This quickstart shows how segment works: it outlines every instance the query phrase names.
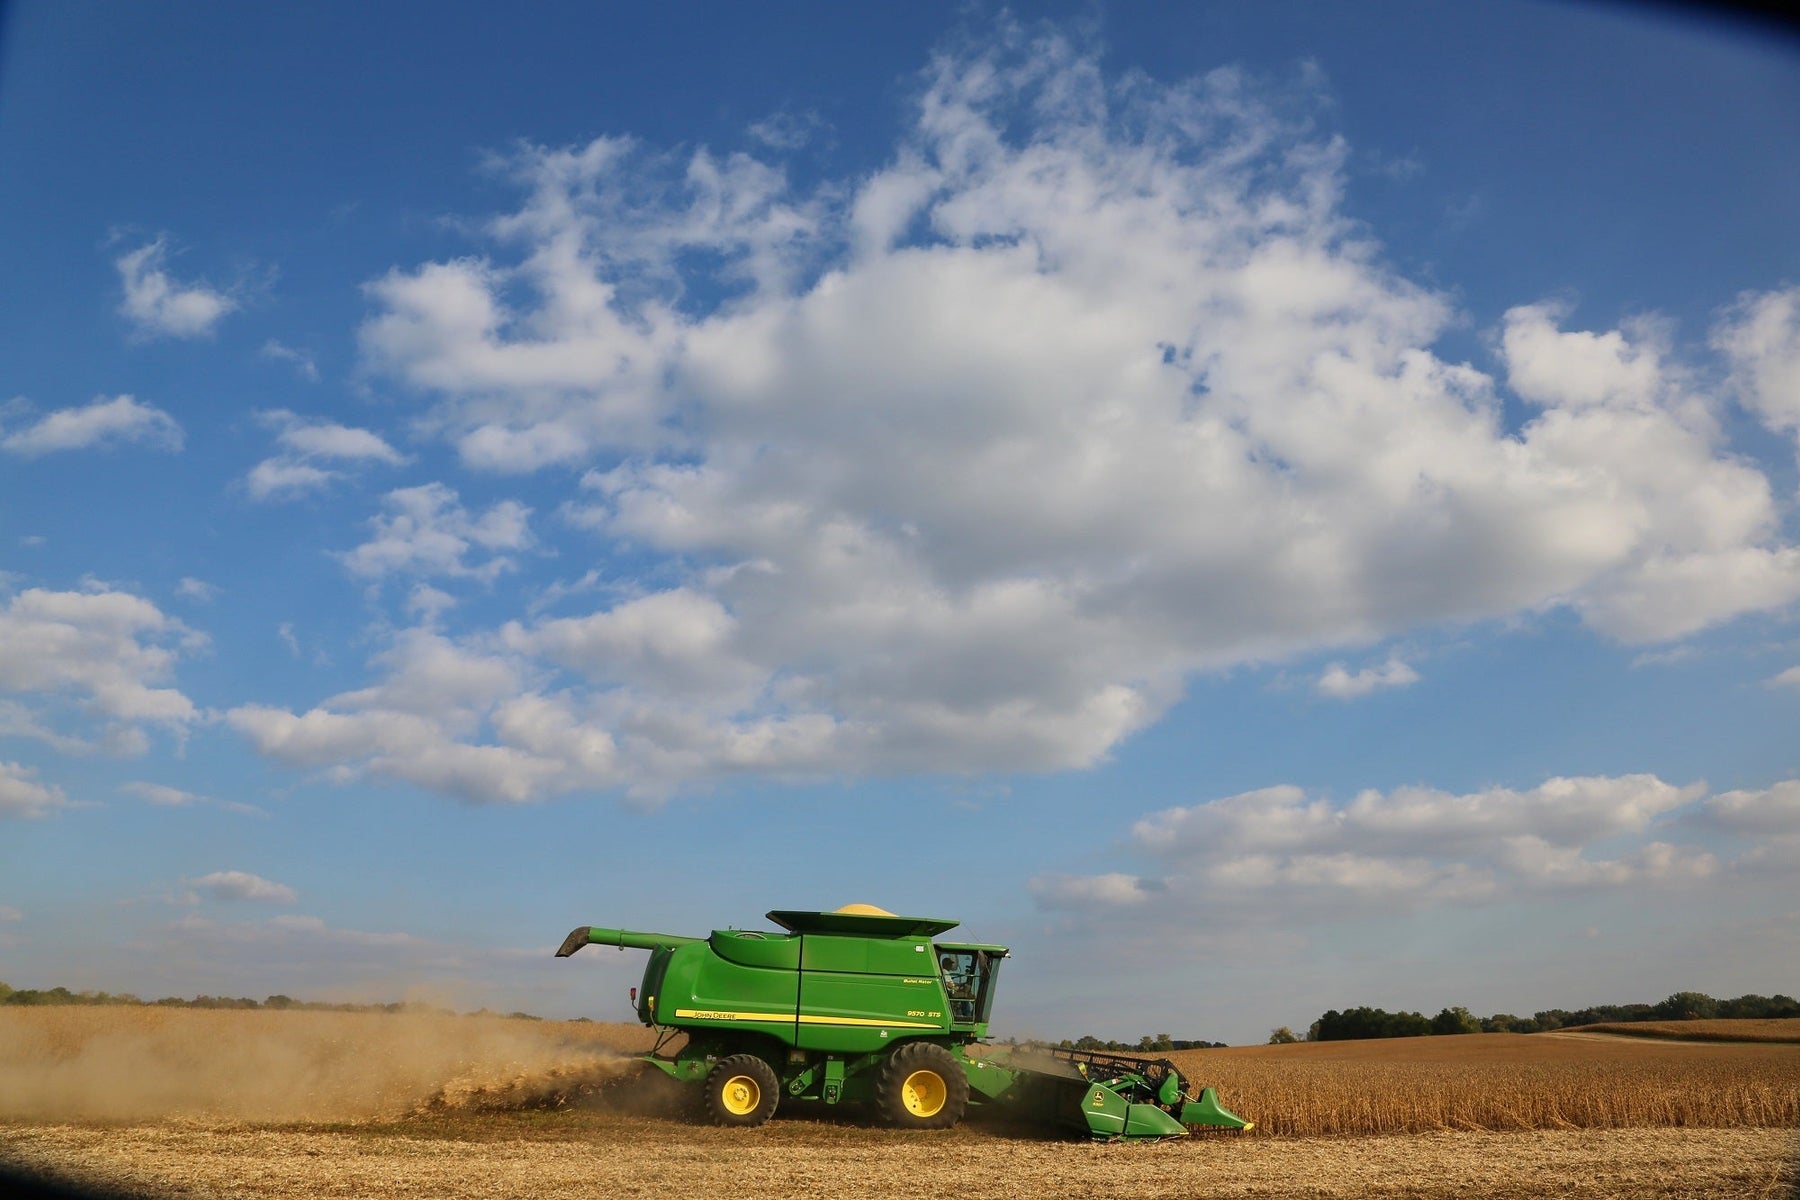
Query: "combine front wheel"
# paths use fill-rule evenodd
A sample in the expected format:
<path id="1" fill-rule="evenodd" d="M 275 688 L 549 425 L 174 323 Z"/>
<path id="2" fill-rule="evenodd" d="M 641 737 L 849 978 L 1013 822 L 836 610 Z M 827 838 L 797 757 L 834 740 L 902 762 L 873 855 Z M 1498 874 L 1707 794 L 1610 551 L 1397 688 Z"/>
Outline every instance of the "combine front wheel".
<path id="1" fill-rule="evenodd" d="M 969 1089 L 967 1074 L 948 1051 L 932 1043 L 912 1042 L 899 1047 L 879 1066 L 875 1085 L 877 1107 L 885 1122 L 900 1128 L 939 1129 L 952 1127 L 962 1119 L 968 1105 Z"/>
<path id="2" fill-rule="evenodd" d="M 711 1120 L 718 1125 L 750 1127 L 762 1125 L 774 1114 L 779 1097 L 779 1082 L 772 1068 L 761 1058 L 752 1054 L 740 1054 L 728 1057 L 718 1062 L 707 1076 L 705 1083 L 705 1108 Z"/>

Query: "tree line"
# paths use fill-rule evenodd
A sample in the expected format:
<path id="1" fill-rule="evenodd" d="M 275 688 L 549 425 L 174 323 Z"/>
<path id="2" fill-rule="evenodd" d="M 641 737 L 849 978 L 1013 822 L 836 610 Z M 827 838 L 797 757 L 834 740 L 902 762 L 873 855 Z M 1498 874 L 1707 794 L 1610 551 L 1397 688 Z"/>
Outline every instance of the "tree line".
<path id="1" fill-rule="evenodd" d="M 361 1013 L 390 1013 L 459 1015 L 454 1009 L 416 1002 L 369 1003 L 365 1004 L 298 1000 L 280 993 L 261 999 L 200 995 L 188 999 L 173 997 L 145 1000 L 131 993 L 113 993 L 87 990 L 76 992 L 60 986 L 47 989 L 15 989 L 0 981 L 0 1005 L 33 1006 L 61 1005 L 112 1006 L 146 1006 L 207 1009 L 286 1010 Z M 503 1015 L 514 1018 L 536 1020 L 541 1018 L 522 1012 L 499 1014 L 484 1008 L 466 1015 Z"/>
<path id="2" fill-rule="evenodd" d="M 1223 1048 L 1227 1043 L 1193 1039 L 1177 1039 L 1165 1032 L 1152 1035 L 1143 1035 L 1137 1042 L 1126 1042 L 1114 1040 L 1103 1040 L 1091 1035 L 1084 1035 L 1077 1039 L 1063 1039 L 1056 1045 L 1062 1049 L 1140 1053 L 1156 1051 L 1169 1051 L 1214 1048 Z"/>
<path id="3" fill-rule="evenodd" d="M 1531 1033 L 1592 1024 L 1705 1019 L 1775 1019 L 1800 1017 L 1800 1001 L 1784 995 L 1766 996 L 1751 994 L 1721 1000 L 1699 992 L 1676 992 L 1658 1004 L 1599 1005 L 1575 1010 L 1546 1009 L 1527 1018 L 1505 1013 L 1479 1018 L 1463 1006 L 1447 1007 L 1430 1019 L 1417 1012 L 1390 1012 L 1370 1006 L 1328 1011 L 1311 1025 L 1302 1039 L 1285 1026 L 1272 1031 L 1270 1044 L 1304 1041 L 1329 1041 L 1481 1033 Z"/>

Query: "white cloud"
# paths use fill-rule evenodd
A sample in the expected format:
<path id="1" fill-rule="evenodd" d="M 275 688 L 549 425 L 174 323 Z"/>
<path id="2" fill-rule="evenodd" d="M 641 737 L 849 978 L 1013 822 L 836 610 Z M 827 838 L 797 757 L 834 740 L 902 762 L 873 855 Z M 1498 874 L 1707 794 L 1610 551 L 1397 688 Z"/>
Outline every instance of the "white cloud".
<path id="1" fill-rule="evenodd" d="M 379 436 L 370 431 L 330 422 L 309 420 L 285 410 L 273 410 L 260 415 L 264 422 L 278 428 L 277 442 L 292 453 L 308 458 L 320 458 L 344 461 L 372 460 L 392 465 L 401 465 L 407 460 Z"/>
<path id="2" fill-rule="evenodd" d="M 326 421 L 308 420 L 284 409 L 258 414 L 264 423 L 278 429 L 277 441 L 284 452 L 258 463 L 246 477 L 246 487 L 253 500 L 285 499 L 326 486 L 343 472 L 318 464 L 322 462 L 353 466 L 371 462 L 399 466 L 408 460 L 374 432 Z"/>
<path id="3" fill-rule="evenodd" d="M 0 906 L 0 923 L 17 923 L 23 921 L 23 914 L 19 909 L 9 906 Z"/>
<path id="4" fill-rule="evenodd" d="M 1379 689 L 1402 687 L 1418 682 L 1420 677 L 1413 668 L 1397 657 L 1391 657 L 1379 667 L 1368 667 L 1352 673 L 1341 664 L 1331 664 L 1315 684 L 1319 694 L 1338 699 L 1348 699 L 1362 696 Z"/>
<path id="5" fill-rule="evenodd" d="M 377 661 L 386 671 L 386 681 L 379 686 L 337 696 L 300 715 L 257 704 L 228 711 L 226 719 L 266 754 L 295 766 L 338 769 L 341 777 L 370 772 L 477 801 L 519 802 L 581 786 L 611 786 L 620 782 L 611 771 L 611 742 L 605 734 L 577 728 L 550 702 L 522 693 L 522 681 L 514 664 L 505 657 L 468 652 L 428 629 L 404 632 Z M 495 743 L 469 744 L 485 727 L 499 736 Z"/>
<path id="6" fill-rule="evenodd" d="M 217 800 L 170 786 L 138 781 L 131 781 L 119 786 L 119 791 L 139 798 L 159 807 L 176 808 L 202 806 L 217 808 L 239 814 L 263 817 L 268 815 L 265 811 L 253 805 L 234 801 Z"/>
<path id="7" fill-rule="evenodd" d="M 284 499 L 324 487 L 339 475 L 335 472 L 305 463 L 276 458 L 271 458 L 258 463 L 246 477 L 246 487 L 252 498 L 258 500 Z"/>
<path id="8" fill-rule="evenodd" d="M 1763 790 L 1739 790 L 1723 793 L 1707 800 L 1703 808 L 1707 817 L 1721 827 L 1737 833 L 1753 836 L 1774 836 L 1800 839 L 1800 780 L 1787 780 Z"/>
<path id="9" fill-rule="evenodd" d="M 37 782 L 35 770 L 18 763 L 0 761 L 0 818 L 31 818 L 43 816 L 69 803 L 59 786 Z"/>
<path id="10" fill-rule="evenodd" d="M 880 170 L 799 194 L 776 168 L 744 157 L 656 155 L 624 139 L 521 152 L 508 164 L 527 192 L 519 211 L 489 222 L 482 255 L 403 267 L 370 284 L 364 362 L 425 399 L 420 429 L 446 439 L 477 469 L 590 466 L 567 517 L 608 544 L 654 562 L 654 589 L 500 629 L 531 712 L 614 748 L 616 777 L 647 792 L 733 773 L 1049 770 L 1092 765 L 1176 701 L 1192 673 L 1369 643 L 1422 628 L 1570 609 L 1605 636 L 1660 642 L 1800 599 L 1800 560 L 1764 472 L 1725 445 L 1712 397 L 1654 320 L 1584 331 L 1553 305 L 1519 305 L 1500 330 L 1501 380 L 1431 350 L 1456 317 L 1447 299 L 1399 277 L 1340 206 L 1347 148 L 1288 121 L 1232 71 L 1172 86 L 1107 78 L 1065 41 L 1013 35 L 982 57 L 942 56 L 927 73 L 913 127 Z M 440 484 L 393 493 L 371 539 L 343 559 L 354 574 L 494 577 L 515 550 Z M 527 793 L 583 774 L 566 759 L 556 771 L 516 762 L 507 787 Z M 471 735 L 432 729 L 486 759 L 497 755 L 499 701 Z M 1343 687 L 1402 682 L 1404 665 L 1365 677 L 1345 671 Z M 1523 424 L 1507 425 L 1507 390 L 1528 403 Z M 258 718 L 272 731 L 315 712 Z M 523 509 L 500 522 L 524 537 Z"/>
<path id="11" fill-rule="evenodd" d="M 1178 922 L 1204 912 L 1323 918 L 1450 905 L 1501 903 L 1571 891 L 1680 884 L 1706 878 L 1719 869 L 1711 853 L 1652 838 L 1659 823 L 1680 812 L 1696 810 L 1704 785 L 1676 787 L 1649 775 L 1556 779 L 1526 791 L 1500 788 L 1460 795 L 1427 788 L 1364 791 L 1344 805 L 1291 786 L 1278 786 L 1151 814 L 1131 826 L 1129 852 L 1152 865 L 1156 873 L 1046 874 L 1031 883 L 1036 902 L 1044 909 L 1098 910 L 1155 894 L 1161 919 Z M 1707 800 L 1706 810 L 1762 813 L 1770 804 L 1760 793 L 1750 801 Z"/>
<path id="12" fill-rule="evenodd" d="M 1130 908 L 1149 902 L 1160 889 L 1138 876 L 1121 873 L 1112 873 L 1094 876 L 1078 876 L 1052 873 L 1029 880 L 1029 888 L 1037 905 L 1044 909 Z"/>
<path id="13" fill-rule="evenodd" d="M 370 519 L 374 537 L 339 557 L 352 574 L 375 580 L 393 574 L 438 575 L 474 578 L 489 582 L 515 565 L 504 552 L 527 549 L 533 541 L 528 525 L 529 509 L 516 501 L 500 501 L 478 516 L 469 512 L 458 501 L 457 493 L 443 484 L 435 483 L 389 492 L 385 498 L 386 515 Z M 468 564 L 468 555 L 483 552 L 489 556 L 479 565 Z"/>
<path id="14" fill-rule="evenodd" d="M 205 803 L 205 797 L 173 787 L 140 781 L 133 781 L 120 785 L 119 791 L 136 796 L 152 804 L 165 807 L 182 807 Z"/>
<path id="15" fill-rule="evenodd" d="M 297 902 L 298 894 L 293 888 L 246 872 L 233 870 L 216 872 L 188 881 L 190 885 L 204 891 L 214 899 L 224 901 L 245 901 L 287 904 Z"/>
<path id="16" fill-rule="evenodd" d="M 139 402 L 129 395 L 120 395 L 110 399 L 98 398 L 86 406 L 53 411 L 33 424 L 0 438 L 0 448 L 24 457 L 34 457 L 48 453 L 133 443 L 167 451 L 179 451 L 183 445 L 183 432 L 175 420 L 159 408 Z"/>
<path id="17" fill-rule="evenodd" d="M 815 111 L 796 112 L 783 110 L 748 126 L 750 135 L 763 144 L 777 151 L 793 151 L 803 147 L 828 128 L 827 122 Z"/>
<path id="18" fill-rule="evenodd" d="M 320 377 L 315 361 L 312 355 L 288 346 L 275 339 L 266 341 L 259 352 L 263 357 L 291 363 L 304 378 L 311 382 L 317 382 Z"/>
<path id="19" fill-rule="evenodd" d="M 176 591 L 177 595 L 202 602 L 209 603 L 218 596 L 220 589 L 217 585 L 192 577 L 182 577 L 179 582 Z"/>
<path id="20" fill-rule="evenodd" d="M 1796 665 L 1781 672 L 1767 680 L 1766 684 L 1771 687 L 1789 686 L 1800 689 L 1800 665 Z"/>
<path id="21" fill-rule="evenodd" d="M 210 336 L 219 320 L 239 306 L 236 298 L 201 283 L 179 283 L 166 272 L 167 247 L 165 239 L 159 238 L 115 260 L 124 292 L 120 313 L 133 323 L 135 333 L 145 338 L 166 337 L 188 338 Z"/>
<path id="22" fill-rule="evenodd" d="M 1744 403 L 1772 429 L 1790 431 L 1800 438 L 1800 287 L 1780 291 L 1744 294 L 1713 331 L 1713 344 L 1732 366 L 1732 381 Z"/>
<path id="23" fill-rule="evenodd" d="M 176 688 L 158 686 L 171 672 L 182 651 L 204 644 L 205 639 L 140 597 L 111 589 L 67 593 L 31 588 L 14 596 L 0 611 L 0 691 L 53 698 L 74 696 L 88 713 L 107 724 L 106 741 L 121 751 L 136 753 L 146 748 L 140 726 L 153 724 L 180 731 L 200 716 L 192 702 Z"/>

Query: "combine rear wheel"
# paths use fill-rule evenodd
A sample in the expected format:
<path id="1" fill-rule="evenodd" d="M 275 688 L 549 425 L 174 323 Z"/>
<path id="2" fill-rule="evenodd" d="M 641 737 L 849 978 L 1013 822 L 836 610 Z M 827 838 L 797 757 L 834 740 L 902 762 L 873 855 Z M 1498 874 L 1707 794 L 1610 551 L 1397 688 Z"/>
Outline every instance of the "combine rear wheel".
<path id="1" fill-rule="evenodd" d="M 728 1057 L 718 1062 L 707 1076 L 704 1086 L 704 1105 L 713 1124 L 746 1127 L 760 1126 L 775 1113 L 779 1097 L 779 1082 L 773 1070 L 763 1059 L 752 1054 L 740 1054 Z"/>
<path id="2" fill-rule="evenodd" d="M 875 1082 L 876 1104 L 883 1121 L 896 1127 L 915 1129 L 944 1129 L 959 1123 L 967 1108 L 969 1093 L 968 1077 L 951 1053 L 932 1043 L 912 1042 L 898 1047 L 879 1065 Z"/>

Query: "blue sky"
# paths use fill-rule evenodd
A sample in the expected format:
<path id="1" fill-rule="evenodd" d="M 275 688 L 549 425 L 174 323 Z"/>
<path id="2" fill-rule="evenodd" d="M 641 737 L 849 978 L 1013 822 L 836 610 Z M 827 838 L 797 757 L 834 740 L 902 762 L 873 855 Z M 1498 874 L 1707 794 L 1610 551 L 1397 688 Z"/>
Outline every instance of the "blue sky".
<path id="1" fill-rule="evenodd" d="M 930 5 L 556 6 L 504 17 L 478 6 L 10 6 L 0 68 L 0 977 L 15 985 L 445 1002 L 621 1018 L 639 955 L 547 956 L 578 922 L 693 931 L 857 900 L 964 921 L 968 935 L 1012 945 L 1001 1033 L 1254 1039 L 1343 1005 L 1512 1011 L 1706 991 L 1800 992 L 1800 475 L 1799 71 L 1793 42 L 1652 5 L 1051 5 L 1018 10 Z"/>

